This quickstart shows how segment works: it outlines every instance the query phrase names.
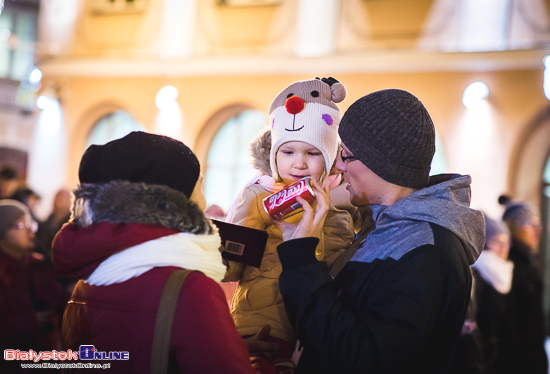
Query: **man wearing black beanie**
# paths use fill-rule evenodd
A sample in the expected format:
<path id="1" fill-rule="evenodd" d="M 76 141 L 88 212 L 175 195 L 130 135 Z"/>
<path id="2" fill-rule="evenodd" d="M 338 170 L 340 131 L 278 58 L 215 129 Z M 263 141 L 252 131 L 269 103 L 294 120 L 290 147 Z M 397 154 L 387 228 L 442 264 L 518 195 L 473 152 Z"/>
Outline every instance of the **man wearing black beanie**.
<path id="1" fill-rule="evenodd" d="M 330 202 L 328 193 L 318 187 L 316 211 L 304 201 L 304 217 L 292 239 L 280 245 L 278 251 L 283 267 L 279 284 L 289 318 L 304 349 L 299 361 L 297 373 L 443 373 L 449 370 L 455 346 L 461 331 L 470 295 L 471 277 L 469 266 L 475 262 L 484 245 L 484 219 L 482 213 L 469 208 L 471 177 L 448 174 L 429 177 L 429 171 L 435 149 L 435 129 L 426 107 L 413 95 L 403 90 L 389 89 L 374 92 L 361 98 L 351 105 L 341 121 L 339 132 L 342 142 L 342 152 L 335 165 L 343 171 L 352 204 L 371 207 L 376 227 L 367 237 L 351 244 L 347 258 L 351 258 L 338 274 L 330 273 L 325 263 L 316 261 L 314 253 L 320 230 Z"/>

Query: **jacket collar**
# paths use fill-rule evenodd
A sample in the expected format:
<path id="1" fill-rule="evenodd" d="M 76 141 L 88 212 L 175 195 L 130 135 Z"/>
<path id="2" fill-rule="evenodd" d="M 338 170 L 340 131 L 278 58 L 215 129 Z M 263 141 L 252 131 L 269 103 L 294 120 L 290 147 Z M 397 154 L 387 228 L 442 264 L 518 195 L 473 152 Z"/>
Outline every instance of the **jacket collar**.
<path id="1" fill-rule="evenodd" d="M 55 271 L 61 276 L 76 279 L 85 279 L 107 258 L 113 254 L 142 243 L 165 236 L 172 235 L 179 232 L 178 230 L 157 225 L 132 223 L 122 224 L 115 224 L 106 222 L 84 227 L 80 227 L 72 223 L 65 224 L 55 237 L 52 247 L 52 259 Z"/>
<path id="2" fill-rule="evenodd" d="M 196 204 L 190 200 L 182 193 L 163 185 L 153 185 L 141 183 L 132 183 L 125 181 L 113 181 L 103 184 L 82 184 L 74 191 L 75 199 L 72 209 L 71 222 L 81 227 L 85 227 L 98 223 L 107 222 L 115 224 L 126 223 L 152 224 L 175 229 L 180 232 L 189 232 L 195 234 L 211 234 L 215 231 L 210 221 Z"/>

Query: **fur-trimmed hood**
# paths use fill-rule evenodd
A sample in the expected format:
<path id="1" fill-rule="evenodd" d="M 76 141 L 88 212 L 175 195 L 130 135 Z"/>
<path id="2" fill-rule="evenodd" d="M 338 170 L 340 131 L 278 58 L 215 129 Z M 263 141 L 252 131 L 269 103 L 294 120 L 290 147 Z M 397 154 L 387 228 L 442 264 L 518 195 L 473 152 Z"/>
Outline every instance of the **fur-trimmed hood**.
<path id="1" fill-rule="evenodd" d="M 98 267 L 104 261 L 114 254 L 150 241 L 179 234 L 200 237 L 219 237 L 215 228 L 196 204 L 188 200 L 183 193 L 162 185 L 156 185 L 118 181 L 114 181 L 104 184 L 82 184 L 74 191 L 75 197 L 72 210 L 71 222 L 64 225 L 57 235 L 52 246 L 52 258 L 55 271 L 62 276 L 77 279 L 87 279 Z M 182 245 L 182 255 L 189 253 Z"/>
<path id="2" fill-rule="evenodd" d="M 84 227 L 103 222 L 107 222 L 116 224 L 123 223 L 156 224 L 183 232 L 187 232 L 195 234 L 212 234 L 214 230 L 211 223 L 198 206 L 192 202 L 182 193 L 166 186 L 140 183 L 133 183 L 125 181 L 114 181 L 104 184 L 81 184 L 74 192 L 75 198 L 72 209 L 71 221 L 80 227 Z"/>
<path id="3" fill-rule="evenodd" d="M 271 130 L 266 130 L 265 132 L 255 139 L 253 141 L 250 145 L 250 149 L 253 162 L 253 167 L 258 170 L 259 170 L 262 175 L 266 175 L 271 176 L 272 174 L 270 163 L 271 137 Z"/>

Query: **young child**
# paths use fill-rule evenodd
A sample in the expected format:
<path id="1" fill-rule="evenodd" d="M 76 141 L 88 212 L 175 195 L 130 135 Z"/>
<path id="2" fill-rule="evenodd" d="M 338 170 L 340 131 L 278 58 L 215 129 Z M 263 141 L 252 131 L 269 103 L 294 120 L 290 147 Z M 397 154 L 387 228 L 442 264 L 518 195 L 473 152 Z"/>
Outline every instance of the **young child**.
<path id="1" fill-rule="evenodd" d="M 282 269 L 276 249 L 286 236 L 290 236 L 304 214 L 298 213 L 286 218 L 283 233 L 270 219 L 262 206 L 262 200 L 285 186 L 307 176 L 321 183 L 328 177 L 331 181 L 331 196 L 333 200 L 315 255 L 319 261 L 326 261 L 329 268 L 354 238 L 354 226 L 352 216 L 356 209 L 350 205 L 345 185 L 341 185 L 341 174 L 329 175 L 336 158 L 338 149 L 338 127 L 342 114 L 336 104 L 346 97 L 346 88 L 333 78 L 311 80 L 295 82 L 283 90 L 273 101 L 269 110 L 270 129 L 252 144 L 252 148 L 255 165 L 263 175 L 250 182 L 241 192 L 227 218 L 229 222 L 267 231 L 269 235 L 260 269 L 231 262 L 224 281 L 240 281 L 230 307 L 238 331 L 243 336 L 255 335 L 265 324 L 271 325 L 271 338 L 281 346 L 280 357 L 289 358 L 297 340 L 286 315 L 282 297 L 279 291 L 278 279 Z"/>

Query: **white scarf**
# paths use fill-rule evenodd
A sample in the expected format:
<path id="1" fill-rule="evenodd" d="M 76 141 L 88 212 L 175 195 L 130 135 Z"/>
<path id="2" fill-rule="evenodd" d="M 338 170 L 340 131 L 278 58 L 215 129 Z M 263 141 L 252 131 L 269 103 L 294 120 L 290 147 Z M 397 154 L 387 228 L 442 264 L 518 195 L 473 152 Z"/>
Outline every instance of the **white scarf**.
<path id="1" fill-rule="evenodd" d="M 477 261 L 471 266 L 474 268 L 480 273 L 481 277 L 493 287 L 497 291 L 502 294 L 506 294 L 510 291 L 514 266 L 513 262 L 503 259 L 490 250 L 483 250 Z"/>
<path id="2" fill-rule="evenodd" d="M 221 240 L 218 233 L 210 235 L 199 235 L 188 233 L 178 233 L 173 235 L 163 237 L 145 242 L 112 255 L 100 264 L 87 280 L 90 285 L 101 286 L 119 283 L 140 275 L 156 267 L 175 266 L 191 270 L 198 270 L 219 283 L 225 274 L 226 268 L 222 261 L 220 250 Z"/>

